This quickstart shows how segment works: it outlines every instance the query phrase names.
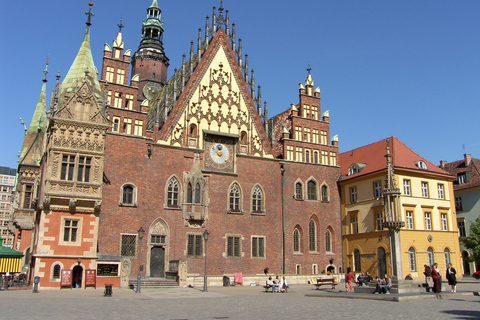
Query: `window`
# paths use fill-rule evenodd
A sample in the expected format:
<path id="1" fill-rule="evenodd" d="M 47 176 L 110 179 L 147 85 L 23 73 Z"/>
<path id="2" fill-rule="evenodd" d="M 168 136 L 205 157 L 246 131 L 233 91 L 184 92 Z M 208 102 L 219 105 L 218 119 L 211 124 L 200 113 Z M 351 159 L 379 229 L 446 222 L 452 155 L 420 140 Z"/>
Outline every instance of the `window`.
<path id="1" fill-rule="evenodd" d="M 326 151 L 321 151 L 322 159 L 322 164 L 327 165 L 328 165 L 328 152 Z"/>
<path id="2" fill-rule="evenodd" d="M 307 150 L 305 152 L 305 161 L 306 163 L 310 163 L 310 152 L 311 151 Z"/>
<path id="3" fill-rule="evenodd" d="M 380 199 L 382 195 L 382 186 L 380 181 L 378 181 L 373 183 L 374 191 L 374 198 L 376 199 Z"/>
<path id="4" fill-rule="evenodd" d="M 428 265 L 430 266 L 433 265 L 434 261 L 435 261 L 434 258 L 434 251 L 432 247 L 429 247 L 427 250 Z"/>
<path id="5" fill-rule="evenodd" d="M 240 236 L 228 236 L 227 239 L 227 257 L 241 257 L 241 240 Z"/>
<path id="6" fill-rule="evenodd" d="M 62 160 L 62 166 L 61 171 L 60 180 L 64 180 L 73 181 L 73 177 L 75 164 L 75 156 L 73 155 L 63 155 Z"/>
<path id="7" fill-rule="evenodd" d="M 327 145 L 328 144 L 327 133 L 326 131 L 322 130 L 321 133 L 321 139 L 320 143 L 324 145 Z"/>
<path id="8" fill-rule="evenodd" d="M 116 82 L 119 84 L 124 84 L 125 72 L 125 70 L 118 69 L 117 72 L 117 77 Z"/>
<path id="9" fill-rule="evenodd" d="M 123 131 L 125 134 L 131 134 L 132 130 L 132 119 L 124 118 L 124 122 Z"/>
<path id="10" fill-rule="evenodd" d="M 413 230 L 414 228 L 413 211 L 406 211 L 406 221 L 407 229 Z"/>
<path id="11" fill-rule="evenodd" d="M 431 213 L 429 212 L 425 212 L 425 229 L 428 230 L 432 230 L 431 219 Z"/>
<path id="12" fill-rule="evenodd" d="M 122 108 L 122 93 L 118 92 L 115 92 L 114 95 L 115 99 L 114 97 L 114 107 L 118 108 Z"/>
<path id="13" fill-rule="evenodd" d="M 78 170 L 77 181 L 84 182 L 88 182 L 90 181 L 91 163 L 91 157 L 89 157 L 79 156 L 78 165 Z"/>
<path id="14" fill-rule="evenodd" d="M 304 141 L 309 142 L 310 142 L 310 138 L 311 136 L 310 132 L 311 132 L 310 128 L 304 128 Z"/>
<path id="15" fill-rule="evenodd" d="M 466 173 L 459 173 L 457 176 L 458 185 L 459 184 L 465 184 L 467 181 Z"/>
<path id="16" fill-rule="evenodd" d="M 447 215 L 448 214 L 442 213 L 441 215 L 441 219 L 442 231 L 446 231 L 448 230 Z"/>
<path id="17" fill-rule="evenodd" d="M 234 183 L 231 187 L 230 189 L 229 198 L 229 210 L 232 212 L 239 212 L 241 211 L 240 202 L 241 190 L 238 184 Z"/>
<path id="18" fill-rule="evenodd" d="M 289 160 L 293 161 L 294 159 L 294 155 L 293 146 L 287 146 L 287 160 Z"/>
<path id="19" fill-rule="evenodd" d="M 303 161 L 303 151 L 301 147 L 296 147 L 296 161 L 301 162 Z"/>
<path id="20" fill-rule="evenodd" d="M 378 231 L 383 230 L 383 216 L 382 212 L 377 212 L 376 215 L 376 230 Z"/>
<path id="21" fill-rule="evenodd" d="M 336 166 L 336 153 L 334 152 L 330 152 L 330 165 L 332 166 Z"/>
<path id="22" fill-rule="evenodd" d="M 418 161 L 414 162 L 416 166 L 420 169 L 427 170 L 427 166 L 425 162 L 423 161 Z"/>
<path id="23" fill-rule="evenodd" d="M 356 187 L 352 187 L 351 189 L 350 187 L 350 202 L 352 203 L 356 203 L 357 201 L 357 192 Z"/>
<path id="24" fill-rule="evenodd" d="M 188 256 L 199 257 L 203 256 L 203 236 L 200 234 L 189 234 L 188 237 Z"/>
<path id="25" fill-rule="evenodd" d="M 150 243 L 153 244 L 165 245 L 166 243 L 166 236 L 164 235 L 151 235 L 150 238 Z"/>
<path id="26" fill-rule="evenodd" d="M 332 252 L 332 237 L 331 232 L 330 230 L 326 230 L 325 239 L 325 248 L 326 252 Z"/>
<path id="27" fill-rule="evenodd" d="M 318 164 L 319 162 L 319 155 L 318 151 L 314 151 L 313 156 L 313 163 Z"/>
<path id="28" fill-rule="evenodd" d="M 132 134 L 136 135 L 141 136 L 143 132 L 143 121 L 139 120 L 135 120 L 134 127 L 134 133 Z"/>
<path id="29" fill-rule="evenodd" d="M 450 250 L 447 248 L 445 248 L 444 251 L 444 255 L 445 269 L 449 268 L 448 267 L 448 264 L 451 263 L 450 256 Z"/>
<path id="30" fill-rule="evenodd" d="M 179 184 L 177 179 L 175 178 L 171 178 L 168 184 L 167 189 L 167 206 L 170 207 L 178 207 L 179 203 L 178 204 L 179 188 Z"/>
<path id="31" fill-rule="evenodd" d="M 328 186 L 326 185 L 322 185 L 321 190 L 322 203 L 323 202 L 329 202 L 329 195 Z"/>
<path id="32" fill-rule="evenodd" d="M 312 142 L 314 143 L 318 143 L 319 141 L 319 130 L 317 129 L 313 129 L 312 132 Z"/>
<path id="33" fill-rule="evenodd" d="M 300 127 L 296 127 L 295 130 L 295 139 L 301 141 L 302 139 L 302 128 Z"/>
<path id="34" fill-rule="evenodd" d="M 265 256 L 265 238 L 263 237 L 252 237 L 252 257 L 260 258 L 264 258 Z"/>
<path id="35" fill-rule="evenodd" d="M 428 184 L 427 182 L 423 182 L 421 183 L 422 197 L 427 198 L 429 197 L 428 188 Z"/>
<path id="36" fill-rule="evenodd" d="M 309 250 L 312 251 L 316 251 L 316 226 L 314 221 L 312 220 L 310 220 L 309 225 Z"/>
<path id="37" fill-rule="evenodd" d="M 119 132 L 120 118 L 116 117 L 113 118 L 112 131 L 115 132 Z"/>
<path id="38" fill-rule="evenodd" d="M 416 271 L 416 253 L 414 248 L 412 247 L 410 247 L 409 250 L 409 261 L 410 271 Z"/>
<path id="39" fill-rule="evenodd" d="M 302 109 L 303 109 L 303 117 L 308 118 L 310 117 L 310 106 L 306 105 L 304 105 Z"/>
<path id="40" fill-rule="evenodd" d="M 126 94 L 125 107 L 127 109 L 132 110 L 133 108 L 133 102 L 134 96 L 130 94 Z"/>
<path id="41" fill-rule="evenodd" d="M 311 109 L 312 109 L 311 116 L 312 119 L 318 120 L 318 107 L 314 106 L 312 106 Z"/>
<path id="42" fill-rule="evenodd" d="M 195 187 L 195 199 L 194 199 L 196 204 L 200 204 L 201 202 L 201 192 L 200 185 L 198 182 Z"/>
<path id="43" fill-rule="evenodd" d="M 135 234 L 122 234 L 121 237 L 121 256 L 126 257 L 135 257 L 136 253 L 136 243 L 137 235 Z"/>
<path id="44" fill-rule="evenodd" d="M 261 188 L 258 185 L 254 187 L 252 197 L 252 211 L 255 212 L 262 212 L 263 210 L 263 193 Z"/>
<path id="45" fill-rule="evenodd" d="M 293 235 L 293 251 L 297 253 L 301 252 L 300 251 L 300 233 L 298 229 L 295 229 Z"/>
<path id="46" fill-rule="evenodd" d="M 404 188 L 404 195 L 407 196 L 411 196 L 411 181 L 409 180 L 403 180 Z"/>
<path id="47" fill-rule="evenodd" d="M 187 203 L 193 203 L 193 191 L 191 183 L 188 183 L 187 190 Z"/>
<path id="48" fill-rule="evenodd" d="M 64 230 L 63 241 L 66 242 L 77 242 L 77 237 L 79 225 L 79 220 L 73 219 L 65 219 L 64 222 Z"/>
<path id="49" fill-rule="evenodd" d="M 466 236 L 465 223 L 464 219 L 458 219 L 458 227 L 459 235 L 460 237 L 464 237 Z"/>
<path id="50" fill-rule="evenodd" d="M 52 277 L 54 279 L 60 279 L 60 277 L 61 265 L 59 264 L 55 264 L 53 268 Z"/>
<path id="51" fill-rule="evenodd" d="M 131 185 L 125 185 L 124 187 L 123 185 L 122 198 L 122 204 L 125 205 L 133 205 L 134 203 L 134 187 Z"/>
<path id="52" fill-rule="evenodd" d="M 106 74 L 106 81 L 109 82 L 113 82 L 114 70 L 114 68 L 112 67 L 107 67 Z"/>
<path id="53" fill-rule="evenodd" d="M 316 186 L 316 182 L 312 180 L 309 180 L 307 184 L 307 194 L 308 200 L 317 200 L 317 193 Z"/>
<path id="54" fill-rule="evenodd" d="M 444 185 L 442 184 L 438 184 L 438 198 L 441 199 L 445 199 L 444 189 Z"/>
<path id="55" fill-rule="evenodd" d="M 25 185 L 24 201 L 23 206 L 24 209 L 32 209 L 32 200 L 33 186 L 31 185 Z"/>
<path id="56" fill-rule="evenodd" d="M 352 234 L 357 234 L 358 232 L 358 220 L 357 216 L 353 216 L 351 219 L 351 226 Z"/>
<path id="57" fill-rule="evenodd" d="M 455 205 L 456 211 L 463 211 L 462 197 L 461 196 L 457 196 L 456 198 L 455 196 Z"/>
<path id="58" fill-rule="evenodd" d="M 361 258 L 360 251 L 357 249 L 355 249 L 354 252 L 354 264 L 355 272 L 360 272 L 361 270 Z"/>
<path id="59" fill-rule="evenodd" d="M 303 185 L 299 182 L 297 182 L 295 186 L 295 199 L 300 200 L 304 199 L 303 198 Z"/>

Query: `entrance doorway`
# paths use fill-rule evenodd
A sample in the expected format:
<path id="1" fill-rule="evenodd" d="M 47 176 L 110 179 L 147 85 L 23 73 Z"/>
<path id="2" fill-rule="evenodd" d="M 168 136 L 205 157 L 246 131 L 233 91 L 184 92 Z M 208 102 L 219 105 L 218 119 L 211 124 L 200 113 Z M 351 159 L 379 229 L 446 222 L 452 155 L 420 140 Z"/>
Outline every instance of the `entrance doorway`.
<path id="1" fill-rule="evenodd" d="M 82 277 L 83 269 L 82 267 L 78 265 L 73 268 L 72 275 L 73 282 L 72 283 L 72 287 L 75 288 L 81 288 L 82 281 Z"/>
<path id="2" fill-rule="evenodd" d="M 165 248 L 162 246 L 154 246 L 151 248 L 150 257 L 150 277 L 164 277 L 165 269 Z"/>
<path id="3" fill-rule="evenodd" d="M 383 247 L 379 247 L 377 250 L 377 256 L 378 270 L 378 274 L 379 278 L 383 279 L 386 273 L 387 273 L 386 258 L 386 253 L 384 248 Z"/>

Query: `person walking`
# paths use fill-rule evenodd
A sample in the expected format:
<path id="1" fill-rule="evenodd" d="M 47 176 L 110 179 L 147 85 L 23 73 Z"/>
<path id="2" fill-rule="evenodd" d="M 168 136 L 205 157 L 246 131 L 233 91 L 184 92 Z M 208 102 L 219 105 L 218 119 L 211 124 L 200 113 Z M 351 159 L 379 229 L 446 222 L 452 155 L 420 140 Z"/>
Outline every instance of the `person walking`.
<path id="1" fill-rule="evenodd" d="M 448 281 L 448 283 L 451 287 L 452 288 L 451 292 L 454 293 L 456 293 L 456 286 L 457 282 L 456 277 L 456 272 L 455 268 L 453 268 L 451 263 L 449 263 L 446 272 L 446 277 Z"/>
<path id="2" fill-rule="evenodd" d="M 440 270 L 437 263 L 434 263 L 432 266 L 432 271 L 431 269 L 432 274 L 432 278 L 434 283 L 433 290 L 434 293 L 440 293 L 441 291 L 441 275 Z"/>
<path id="3" fill-rule="evenodd" d="M 348 269 L 348 273 L 347 273 L 345 281 L 346 281 L 346 291 L 354 291 L 352 285 L 352 281 L 353 283 L 354 276 L 351 271 L 349 267 Z"/>

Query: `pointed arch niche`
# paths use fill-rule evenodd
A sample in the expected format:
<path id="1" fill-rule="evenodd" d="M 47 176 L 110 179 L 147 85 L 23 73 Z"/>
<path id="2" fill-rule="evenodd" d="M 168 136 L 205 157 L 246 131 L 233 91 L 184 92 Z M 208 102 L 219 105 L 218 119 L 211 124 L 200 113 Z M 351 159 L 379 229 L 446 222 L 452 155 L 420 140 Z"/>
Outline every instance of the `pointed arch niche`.
<path id="1" fill-rule="evenodd" d="M 149 228 L 147 240 L 147 254 L 146 273 L 148 277 L 164 277 L 169 265 L 169 246 L 170 230 L 166 222 L 162 218 L 158 218 L 153 221 Z"/>

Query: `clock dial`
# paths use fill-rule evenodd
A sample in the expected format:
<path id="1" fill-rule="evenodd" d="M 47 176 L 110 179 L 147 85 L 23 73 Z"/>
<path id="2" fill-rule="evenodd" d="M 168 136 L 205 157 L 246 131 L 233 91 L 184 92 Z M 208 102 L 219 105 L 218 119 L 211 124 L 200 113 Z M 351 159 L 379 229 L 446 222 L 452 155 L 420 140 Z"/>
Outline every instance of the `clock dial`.
<path id="1" fill-rule="evenodd" d="M 146 98 L 150 100 L 151 99 L 153 99 L 158 92 L 159 92 L 162 87 L 159 83 L 152 82 L 148 82 L 144 87 L 143 89 L 143 93 Z"/>
<path id="2" fill-rule="evenodd" d="M 205 169 L 219 170 L 223 171 L 232 172 L 234 171 L 234 139 L 227 137 L 221 137 L 207 135 L 205 139 Z"/>

